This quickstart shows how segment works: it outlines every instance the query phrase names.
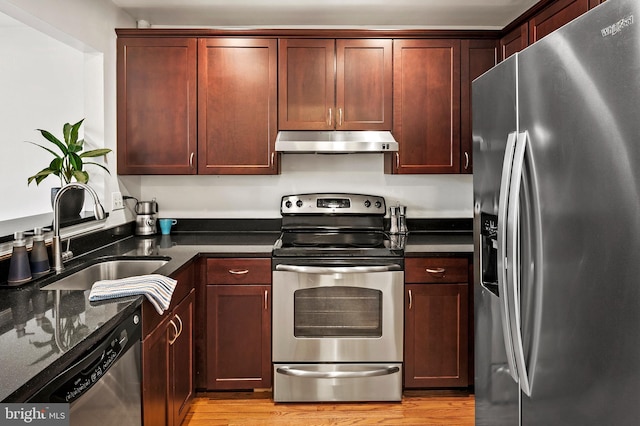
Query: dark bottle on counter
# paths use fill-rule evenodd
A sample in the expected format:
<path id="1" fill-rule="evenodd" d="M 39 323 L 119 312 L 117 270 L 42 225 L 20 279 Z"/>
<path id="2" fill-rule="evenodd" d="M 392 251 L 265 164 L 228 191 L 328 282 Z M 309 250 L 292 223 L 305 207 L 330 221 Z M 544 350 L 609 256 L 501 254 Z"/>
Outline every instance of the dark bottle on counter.
<path id="1" fill-rule="evenodd" d="M 49 260 L 44 238 L 43 228 L 34 228 L 33 245 L 30 260 L 30 264 L 31 272 L 34 277 L 39 277 L 49 272 L 50 268 Z"/>
<path id="2" fill-rule="evenodd" d="M 10 261 L 7 283 L 10 284 L 17 284 L 27 282 L 32 278 L 30 266 L 26 247 L 26 243 L 23 232 L 16 232 L 14 235 L 14 240 L 12 254 Z"/>

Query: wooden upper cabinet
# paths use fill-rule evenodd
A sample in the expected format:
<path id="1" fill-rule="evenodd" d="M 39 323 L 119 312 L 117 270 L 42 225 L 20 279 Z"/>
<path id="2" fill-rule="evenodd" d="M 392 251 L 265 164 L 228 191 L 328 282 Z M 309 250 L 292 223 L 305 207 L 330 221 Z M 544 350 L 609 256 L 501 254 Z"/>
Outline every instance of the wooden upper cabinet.
<path id="1" fill-rule="evenodd" d="M 117 140 L 118 174 L 196 174 L 194 159 L 196 151 L 196 69 L 197 53 L 196 40 L 191 38 L 119 38 L 117 42 L 117 93 L 118 97 L 117 116 L 118 125 Z"/>
<path id="2" fill-rule="evenodd" d="M 334 39 L 281 39 L 279 51 L 279 130 L 329 130 L 333 129 L 331 113 L 335 103 L 334 64 Z"/>
<path id="3" fill-rule="evenodd" d="M 392 112 L 392 41 L 384 39 L 281 39 L 279 53 L 279 130 L 391 130 Z"/>
<path id="4" fill-rule="evenodd" d="M 506 35 L 500 39 L 500 60 L 504 60 L 527 47 L 528 43 L 528 24 L 524 23 L 511 31 Z"/>
<path id="5" fill-rule="evenodd" d="M 278 174 L 277 157 L 275 153 L 275 141 L 277 134 L 277 40 L 271 39 L 204 38 L 199 40 L 198 53 L 198 174 Z"/>
<path id="6" fill-rule="evenodd" d="M 392 130 L 392 110 L 393 106 L 392 97 L 392 41 L 383 39 L 345 39 L 336 41 L 336 99 L 337 115 L 335 128 L 341 130 Z"/>
<path id="7" fill-rule="evenodd" d="M 386 172 L 419 174 L 426 173 L 458 173 L 460 169 L 460 40 L 446 39 L 432 40 L 394 40 L 393 51 L 394 55 L 393 134 L 399 145 L 399 153 L 387 156 Z"/>
<path id="8" fill-rule="evenodd" d="M 461 45 L 461 141 L 462 148 L 460 172 L 469 174 L 473 172 L 473 165 L 472 156 L 473 152 L 472 141 L 472 81 L 496 65 L 498 57 L 497 47 L 498 47 L 497 41 L 493 40 L 462 40 Z"/>
<path id="9" fill-rule="evenodd" d="M 589 10 L 589 0 L 557 0 L 537 14 L 529 21 L 529 45 L 539 40 L 567 23 L 578 17 Z"/>

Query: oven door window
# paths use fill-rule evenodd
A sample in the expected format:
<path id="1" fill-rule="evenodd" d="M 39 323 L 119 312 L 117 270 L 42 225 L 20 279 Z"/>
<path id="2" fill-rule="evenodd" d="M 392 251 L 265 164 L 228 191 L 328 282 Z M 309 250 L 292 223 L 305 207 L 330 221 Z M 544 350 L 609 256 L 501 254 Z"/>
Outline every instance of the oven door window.
<path id="1" fill-rule="evenodd" d="M 298 338 L 318 338 L 353 337 L 378 338 L 382 336 L 382 292 L 374 289 L 357 287 L 333 286 L 331 287 L 319 287 L 297 290 L 294 294 L 294 336 Z"/>

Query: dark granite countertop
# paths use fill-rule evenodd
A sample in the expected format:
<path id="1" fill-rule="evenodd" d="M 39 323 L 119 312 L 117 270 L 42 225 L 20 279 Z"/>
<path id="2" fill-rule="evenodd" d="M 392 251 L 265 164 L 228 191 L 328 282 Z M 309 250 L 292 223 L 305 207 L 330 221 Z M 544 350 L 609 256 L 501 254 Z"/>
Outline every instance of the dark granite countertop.
<path id="1" fill-rule="evenodd" d="M 191 234 L 164 236 L 156 236 L 151 238 L 131 237 L 68 262 L 64 272 L 56 277 L 54 273 L 25 285 L 14 287 L 0 287 L 0 389 L 0 400 L 7 402 L 22 402 L 71 364 L 77 358 L 95 344 L 142 304 L 143 296 L 114 299 L 106 302 L 92 303 L 88 301 L 89 291 L 46 290 L 46 285 L 87 265 L 111 256 L 169 256 L 171 260 L 155 272 L 169 276 L 199 254 L 208 255 L 259 255 L 270 256 L 272 246 L 280 233 L 258 233 Z"/>
<path id="2" fill-rule="evenodd" d="M 133 237 L 112 232 L 110 236 L 94 237 L 103 245 L 65 263 L 65 271 L 57 276 L 53 273 L 24 285 L 15 287 L 0 286 L 0 400 L 6 402 L 22 402 L 71 364 L 78 357 L 97 343 L 124 319 L 141 306 L 144 297 L 128 297 L 95 304 L 88 301 L 89 291 L 46 290 L 45 286 L 92 263 L 115 256 L 161 256 L 170 258 L 169 262 L 155 272 L 170 276 L 186 263 L 198 256 L 270 256 L 273 244 L 280 234 L 270 225 L 265 229 L 242 231 L 234 228 L 225 232 L 206 232 L 199 229 L 185 229 L 169 236 Z M 435 232 L 421 228 L 407 237 L 406 255 L 411 256 L 444 253 L 468 253 L 474 251 L 471 231 Z"/>

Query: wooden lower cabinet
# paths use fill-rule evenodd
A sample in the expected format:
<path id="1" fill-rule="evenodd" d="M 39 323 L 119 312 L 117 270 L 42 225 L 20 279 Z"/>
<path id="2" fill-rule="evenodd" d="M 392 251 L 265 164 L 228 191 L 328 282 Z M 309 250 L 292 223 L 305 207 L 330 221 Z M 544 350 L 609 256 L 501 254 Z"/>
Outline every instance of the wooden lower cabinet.
<path id="1" fill-rule="evenodd" d="M 143 424 L 147 426 L 180 426 L 188 411 L 189 405 L 194 395 L 194 327 L 195 290 L 192 282 L 184 284 L 193 286 L 186 296 L 172 305 L 157 326 L 142 339 L 142 386 Z M 145 308 L 149 308 L 146 301 L 143 307 L 143 324 L 145 315 Z M 186 276 L 192 279 L 193 275 L 190 270 Z M 178 286 L 183 283 L 178 277 Z"/>
<path id="2" fill-rule="evenodd" d="M 271 387 L 271 310 L 270 259 L 208 259 L 207 264 L 206 309 L 207 374 L 206 387 L 210 390 L 239 390 Z"/>
<path id="3" fill-rule="evenodd" d="M 407 259 L 406 264 L 407 269 L 405 291 L 405 345 L 404 384 L 405 388 L 426 388 L 467 387 L 469 383 L 469 337 L 469 292 L 467 259 L 430 258 L 426 259 Z M 420 271 L 424 271 L 424 277 L 417 276 Z"/>

